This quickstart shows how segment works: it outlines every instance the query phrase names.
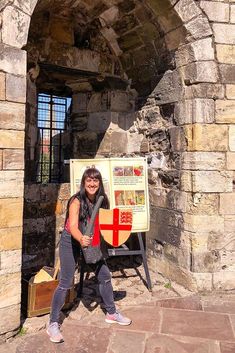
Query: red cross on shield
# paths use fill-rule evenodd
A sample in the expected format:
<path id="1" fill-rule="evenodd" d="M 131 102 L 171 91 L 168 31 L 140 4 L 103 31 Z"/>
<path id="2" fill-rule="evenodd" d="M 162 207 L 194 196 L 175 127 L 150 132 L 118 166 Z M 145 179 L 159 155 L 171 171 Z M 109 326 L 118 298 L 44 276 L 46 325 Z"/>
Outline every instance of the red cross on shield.
<path id="1" fill-rule="evenodd" d="M 110 244 L 115 247 L 117 247 L 124 243 L 129 237 L 131 232 L 132 226 L 132 222 L 133 218 L 132 209 L 120 209 L 116 208 L 111 210 L 103 209 L 99 209 L 99 225 L 101 234 L 106 242 Z"/>

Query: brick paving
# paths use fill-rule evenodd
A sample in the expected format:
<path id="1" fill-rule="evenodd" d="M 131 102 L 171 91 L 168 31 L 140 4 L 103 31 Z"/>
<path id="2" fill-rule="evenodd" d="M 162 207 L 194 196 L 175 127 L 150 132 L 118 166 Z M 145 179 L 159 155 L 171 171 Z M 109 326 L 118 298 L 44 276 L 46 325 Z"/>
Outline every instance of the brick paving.
<path id="1" fill-rule="evenodd" d="M 49 341 L 45 328 L 45 324 L 48 319 L 48 315 L 37 318 L 27 319 L 24 326 L 30 328 L 27 334 L 0 345 L 0 353 L 125 353 L 231 353 L 235 353 L 235 293 L 226 294 L 220 293 L 200 297 L 195 294 L 186 291 L 175 284 L 170 285 L 160 281 L 154 282 L 153 293 L 148 292 L 140 278 L 129 270 L 126 275 L 114 274 L 113 280 L 117 304 L 123 313 L 132 318 L 133 323 L 127 327 L 107 324 L 104 320 L 104 314 L 96 298 L 97 285 L 93 279 L 85 280 L 84 296 L 64 317 L 62 328 L 65 342 L 61 344 L 54 344 Z M 37 322 L 35 332 L 32 333 L 33 322 Z"/>

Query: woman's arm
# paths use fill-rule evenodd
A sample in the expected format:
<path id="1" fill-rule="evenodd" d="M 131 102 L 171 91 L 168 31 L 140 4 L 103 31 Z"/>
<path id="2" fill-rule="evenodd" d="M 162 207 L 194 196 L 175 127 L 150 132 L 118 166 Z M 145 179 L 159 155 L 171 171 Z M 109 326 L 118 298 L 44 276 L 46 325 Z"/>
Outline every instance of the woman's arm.
<path id="1" fill-rule="evenodd" d="M 79 224 L 78 224 L 80 208 L 80 201 L 76 198 L 75 198 L 69 207 L 69 224 L 71 235 L 80 243 L 82 247 L 86 247 L 86 246 L 90 245 L 91 241 L 90 237 L 81 233 L 79 229 Z"/>

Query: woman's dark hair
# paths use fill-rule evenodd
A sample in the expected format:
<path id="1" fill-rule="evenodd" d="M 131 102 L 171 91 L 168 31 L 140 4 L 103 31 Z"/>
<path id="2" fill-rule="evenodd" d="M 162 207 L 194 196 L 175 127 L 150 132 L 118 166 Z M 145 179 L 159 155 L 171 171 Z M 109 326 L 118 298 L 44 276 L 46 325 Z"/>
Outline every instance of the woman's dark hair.
<path id="1" fill-rule="evenodd" d="M 90 208 L 90 203 L 86 194 L 85 187 L 85 180 L 88 178 L 94 179 L 98 179 L 99 181 L 99 188 L 95 196 L 94 205 L 98 200 L 99 196 L 104 196 L 104 198 L 101 207 L 107 209 L 110 207 L 109 201 L 104 189 L 102 177 L 100 171 L 93 167 L 91 168 L 87 168 L 83 174 L 81 181 L 80 187 L 80 191 L 72 196 L 69 200 L 67 205 L 67 209 L 66 213 L 65 222 L 65 224 L 67 220 L 69 215 L 69 208 L 72 202 L 75 198 L 78 198 L 80 202 L 80 206 L 79 221 L 85 223 L 86 223 L 87 218 L 91 216 L 92 210 L 91 206 Z"/>

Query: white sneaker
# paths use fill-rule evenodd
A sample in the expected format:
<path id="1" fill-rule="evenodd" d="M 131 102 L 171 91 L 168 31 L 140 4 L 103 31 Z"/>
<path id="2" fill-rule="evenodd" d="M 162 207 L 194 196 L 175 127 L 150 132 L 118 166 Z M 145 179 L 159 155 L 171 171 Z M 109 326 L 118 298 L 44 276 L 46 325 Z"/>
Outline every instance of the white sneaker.
<path id="1" fill-rule="evenodd" d="M 112 314 L 106 314 L 105 322 L 110 323 L 116 323 L 120 325 L 126 326 L 131 324 L 132 320 L 128 318 L 123 316 L 120 312 L 117 311 L 116 313 Z"/>
<path id="2" fill-rule="evenodd" d="M 60 327 L 58 323 L 57 322 L 53 322 L 49 324 L 46 331 L 50 338 L 50 341 L 56 343 L 60 343 L 64 342 L 63 336 L 62 335 L 60 331 Z"/>

